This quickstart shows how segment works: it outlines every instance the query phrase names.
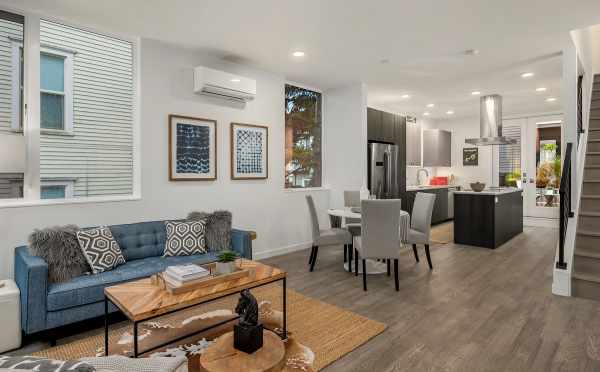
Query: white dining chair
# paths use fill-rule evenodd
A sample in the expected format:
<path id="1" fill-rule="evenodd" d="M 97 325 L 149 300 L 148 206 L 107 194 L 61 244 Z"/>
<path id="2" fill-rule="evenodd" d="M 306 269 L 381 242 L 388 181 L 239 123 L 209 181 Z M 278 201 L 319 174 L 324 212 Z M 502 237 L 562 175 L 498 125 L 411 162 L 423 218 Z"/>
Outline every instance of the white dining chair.
<path id="1" fill-rule="evenodd" d="M 313 272 L 317 258 L 319 247 L 328 246 L 348 245 L 352 243 L 352 236 L 347 230 L 340 228 L 333 228 L 324 230 L 320 229 L 317 213 L 312 196 L 306 195 L 307 204 L 308 204 L 311 225 L 312 237 L 312 247 L 309 259 L 310 271 Z"/>
<path id="2" fill-rule="evenodd" d="M 436 195 L 428 193 L 423 193 L 419 192 L 416 195 L 413 207 L 411 219 L 411 226 L 408 231 L 407 236 L 407 243 L 412 245 L 416 261 L 419 262 L 419 258 L 417 250 L 417 244 L 421 244 L 424 245 L 429 268 L 432 269 L 432 264 L 429 247 L 430 241 L 431 224 L 433 208 L 435 203 Z"/>
<path id="3" fill-rule="evenodd" d="M 367 280 L 366 259 L 385 260 L 388 262 L 388 275 L 390 274 L 389 269 L 389 264 L 390 260 L 394 260 L 395 289 L 399 291 L 398 263 L 401 248 L 400 223 L 401 200 L 397 199 L 386 199 L 382 200 L 361 200 L 361 236 L 355 237 L 354 248 L 355 246 L 355 274 L 358 275 L 358 262 L 359 258 L 362 260 L 363 288 L 365 292 L 367 289 Z"/>

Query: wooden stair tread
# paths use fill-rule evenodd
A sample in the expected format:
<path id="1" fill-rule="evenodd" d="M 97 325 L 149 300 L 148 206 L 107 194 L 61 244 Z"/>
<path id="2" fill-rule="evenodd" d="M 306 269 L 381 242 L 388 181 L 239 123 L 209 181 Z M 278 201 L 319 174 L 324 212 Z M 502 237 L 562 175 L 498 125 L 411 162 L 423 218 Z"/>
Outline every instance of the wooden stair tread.
<path id="1" fill-rule="evenodd" d="M 585 230 L 578 229 L 577 231 L 577 235 L 589 237 L 595 237 L 600 238 L 600 232 Z"/>
<path id="2" fill-rule="evenodd" d="M 573 279 L 577 279 L 591 282 L 598 283 L 600 284 L 600 274 L 596 274 L 590 273 L 585 272 L 585 273 L 575 270 L 572 274 Z"/>
<path id="3" fill-rule="evenodd" d="M 575 252 L 575 256 L 577 256 L 589 258 L 600 259 L 600 250 L 595 250 L 587 248 L 576 247 Z"/>
<path id="4" fill-rule="evenodd" d="M 586 194 L 582 194 L 581 197 L 583 199 L 600 199 L 600 195 L 594 195 Z"/>
<path id="5" fill-rule="evenodd" d="M 587 155 L 600 156 L 600 152 L 587 152 Z"/>
<path id="6" fill-rule="evenodd" d="M 600 212 L 589 212 L 581 211 L 579 214 L 579 216 L 594 217 L 600 217 Z"/>
<path id="7" fill-rule="evenodd" d="M 600 180 L 599 179 L 587 180 L 585 178 L 583 182 L 586 183 L 600 183 Z"/>

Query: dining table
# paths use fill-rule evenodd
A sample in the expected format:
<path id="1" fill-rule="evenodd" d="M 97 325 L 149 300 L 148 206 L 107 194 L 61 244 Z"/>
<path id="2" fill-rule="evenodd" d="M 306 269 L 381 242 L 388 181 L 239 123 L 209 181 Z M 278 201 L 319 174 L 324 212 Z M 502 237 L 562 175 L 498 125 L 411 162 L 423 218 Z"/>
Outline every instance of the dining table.
<path id="1" fill-rule="evenodd" d="M 329 209 L 328 208 L 327 213 L 330 217 L 332 227 L 346 227 L 349 219 L 353 223 L 360 223 L 362 216 L 360 212 L 360 208 L 350 207 L 343 207 L 345 208 Z M 399 233 L 402 246 L 406 243 L 408 231 L 410 227 L 410 215 L 407 211 L 400 210 L 400 216 Z M 380 274 L 387 273 L 387 263 L 371 259 L 366 259 L 367 274 Z M 344 262 L 344 268 L 346 271 L 350 271 L 348 262 Z M 362 268 L 359 264 L 359 273 L 362 273 Z"/>

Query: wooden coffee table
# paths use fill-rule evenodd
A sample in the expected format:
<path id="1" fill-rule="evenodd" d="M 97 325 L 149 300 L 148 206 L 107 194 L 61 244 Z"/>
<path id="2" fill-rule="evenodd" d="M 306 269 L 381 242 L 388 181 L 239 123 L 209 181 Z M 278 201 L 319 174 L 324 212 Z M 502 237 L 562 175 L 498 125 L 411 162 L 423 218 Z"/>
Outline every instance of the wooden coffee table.
<path id="1" fill-rule="evenodd" d="M 252 275 L 220 283 L 213 286 L 204 287 L 180 294 L 172 294 L 152 283 L 150 278 L 143 279 L 104 288 L 105 300 L 105 355 L 108 355 L 108 305 L 110 301 L 133 322 L 134 357 L 150 351 L 158 349 L 191 336 L 222 325 L 237 319 L 237 317 L 224 321 L 188 334 L 183 335 L 143 351 L 138 351 L 138 327 L 139 323 L 196 306 L 238 293 L 245 289 L 251 289 L 274 283 L 282 280 L 283 294 L 283 318 L 282 331 L 278 332 L 281 339 L 287 339 L 287 317 L 286 272 L 279 269 L 250 260 L 242 259 L 241 268 L 252 268 Z"/>
<path id="2" fill-rule="evenodd" d="M 283 364 L 285 353 L 285 347 L 282 340 L 273 332 L 265 330 L 263 337 L 263 347 L 252 354 L 248 354 L 242 351 L 236 350 L 233 346 L 234 341 L 233 332 L 229 332 L 221 336 L 210 346 L 201 355 L 200 361 L 201 367 L 210 372 L 233 372 L 237 371 L 254 372 L 273 372 L 280 371 Z"/>

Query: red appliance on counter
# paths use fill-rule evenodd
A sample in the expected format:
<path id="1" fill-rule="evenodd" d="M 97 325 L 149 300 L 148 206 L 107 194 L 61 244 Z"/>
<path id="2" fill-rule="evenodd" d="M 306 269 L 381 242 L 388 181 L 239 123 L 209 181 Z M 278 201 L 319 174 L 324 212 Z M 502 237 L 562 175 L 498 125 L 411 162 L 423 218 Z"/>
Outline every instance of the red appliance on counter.
<path id="1" fill-rule="evenodd" d="M 448 177 L 433 177 L 430 181 L 430 185 L 435 186 L 449 185 L 448 184 Z"/>

